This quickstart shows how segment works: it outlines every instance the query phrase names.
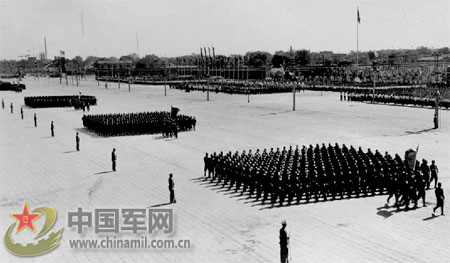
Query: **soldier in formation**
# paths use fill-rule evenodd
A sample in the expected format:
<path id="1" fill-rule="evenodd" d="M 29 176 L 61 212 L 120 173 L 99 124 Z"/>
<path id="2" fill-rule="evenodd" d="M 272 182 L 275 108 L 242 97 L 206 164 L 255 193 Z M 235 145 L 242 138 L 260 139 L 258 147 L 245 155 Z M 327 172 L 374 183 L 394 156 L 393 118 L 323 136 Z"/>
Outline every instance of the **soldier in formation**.
<path id="1" fill-rule="evenodd" d="M 124 114 L 111 114 L 89 115 L 84 115 L 82 119 L 85 127 L 101 135 L 106 136 L 152 134 L 161 133 L 167 137 L 178 137 L 178 131 L 185 131 L 192 130 L 196 121 L 195 118 L 180 114 L 171 118 L 170 112 L 164 112 L 159 112 L 128 113 Z"/>
<path id="2" fill-rule="evenodd" d="M 72 96 L 50 96 L 28 97 L 24 98 L 25 105 L 35 108 L 61 107 L 79 107 L 79 109 L 83 109 L 81 105 L 97 105 L 97 101 L 94 96 L 78 95 Z"/>
<path id="3" fill-rule="evenodd" d="M 261 198 L 263 203 L 267 201 L 274 205 L 278 202 L 281 206 L 285 203 L 290 204 L 295 201 L 297 203 L 324 200 L 329 200 L 383 194 L 389 194 L 388 202 L 394 195 L 397 207 L 404 206 L 407 210 L 412 203 L 416 208 L 418 200 L 422 199 L 425 207 L 425 190 L 428 180 L 421 167 L 427 167 L 417 163 L 415 171 L 409 168 L 398 154 L 393 159 L 387 152 L 384 156 L 377 150 L 373 153 L 371 149 L 364 151 L 359 146 L 358 150 L 352 146 L 348 147 L 345 144 L 341 146 L 336 144 L 295 147 L 257 150 L 254 152 L 250 151 L 206 154 L 204 158 L 204 175 L 209 177 L 219 185 L 244 193 L 248 191 L 250 196 L 255 195 L 257 200 Z"/>

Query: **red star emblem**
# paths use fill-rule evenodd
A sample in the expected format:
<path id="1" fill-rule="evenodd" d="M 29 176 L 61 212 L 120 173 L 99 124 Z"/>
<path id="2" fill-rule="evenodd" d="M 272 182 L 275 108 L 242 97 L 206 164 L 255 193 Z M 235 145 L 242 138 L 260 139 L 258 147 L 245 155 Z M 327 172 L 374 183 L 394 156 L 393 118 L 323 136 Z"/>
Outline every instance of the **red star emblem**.
<path id="1" fill-rule="evenodd" d="M 19 220 L 19 224 L 17 228 L 16 233 L 23 229 L 25 226 L 27 227 L 34 232 L 35 232 L 35 229 L 32 222 L 40 216 L 40 214 L 30 214 L 27 205 L 27 203 L 25 202 L 22 214 L 9 214 L 12 216 L 18 220 Z"/>

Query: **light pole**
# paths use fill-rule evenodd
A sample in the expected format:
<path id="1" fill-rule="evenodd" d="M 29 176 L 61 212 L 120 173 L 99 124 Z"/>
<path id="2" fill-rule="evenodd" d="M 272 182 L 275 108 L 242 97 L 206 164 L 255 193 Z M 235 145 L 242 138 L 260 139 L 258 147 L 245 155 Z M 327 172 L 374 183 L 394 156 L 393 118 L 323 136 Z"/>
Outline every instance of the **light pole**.
<path id="1" fill-rule="evenodd" d="M 128 65 L 128 89 L 130 93 L 131 90 L 131 65 Z"/>
<path id="2" fill-rule="evenodd" d="M 376 74 L 377 70 L 376 65 L 377 65 L 377 61 L 373 61 L 372 65 L 373 69 L 373 90 L 372 99 L 372 103 L 374 103 L 375 97 L 376 80 Z"/>
<path id="3" fill-rule="evenodd" d="M 438 74 L 439 74 L 438 70 L 438 66 L 439 56 L 442 55 L 438 52 L 435 52 L 431 55 L 435 57 L 435 71 L 434 69 L 435 77 L 436 96 L 435 101 L 435 110 L 434 123 L 434 127 L 436 130 L 439 126 L 439 109 L 440 97 L 440 93 L 438 89 Z"/>

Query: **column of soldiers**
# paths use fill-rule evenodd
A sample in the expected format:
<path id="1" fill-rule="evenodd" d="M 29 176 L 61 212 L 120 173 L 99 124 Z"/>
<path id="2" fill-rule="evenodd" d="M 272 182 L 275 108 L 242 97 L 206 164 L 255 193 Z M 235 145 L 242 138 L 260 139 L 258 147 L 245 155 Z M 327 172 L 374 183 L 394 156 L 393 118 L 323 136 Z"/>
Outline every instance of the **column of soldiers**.
<path id="1" fill-rule="evenodd" d="M 154 134 L 161 133 L 165 136 L 170 137 L 174 136 L 177 137 L 179 131 L 195 130 L 196 121 L 195 117 L 180 115 L 173 116 L 168 112 L 159 111 L 161 112 L 149 112 L 135 113 L 113 114 L 85 115 L 82 118 L 83 126 L 103 136 L 133 135 L 144 134 Z"/>
<path id="2" fill-rule="evenodd" d="M 388 104 L 391 103 L 401 105 L 409 105 L 425 107 L 435 107 L 436 102 L 434 98 L 423 98 L 411 96 L 403 96 L 393 95 L 375 94 L 375 95 L 367 93 L 351 93 L 347 95 L 349 101 L 367 102 L 372 102 Z M 439 103 L 440 107 L 448 109 L 450 106 L 450 99 L 442 99 Z"/>
<path id="3" fill-rule="evenodd" d="M 85 105 L 97 105 L 97 101 L 94 96 L 78 95 L 71 96 L 50 96 L 28 97 L 24 98 L 25 105 L 35 108 L 56 107 L 73 107 L 78 106 L 81 110 L 80 103 L 81 101 Z"/>
<path id="4" fill-rule="evenodd" d="M 26 88 L 25 84 L 18 84 L 7 82 L 0 81 L 0 90 L 4 91 L 9 90 L 9 91 L 22 92 L 22 90 L 26 89 Z"/>
<path id="5" fill-rule="evenodd" d="M 393 158 L 387 153 L 383 156 L 377 149 L 374 153 L 370 149 L 363 151 L 360 146 L 357 150 L 352 146 L 348 147 L 344 144 L 342 146 L 335 144 L 295 147 L 258 150 L 254 152 L 250 151 L 206 154 L 204 158 L 204 175 L 209 177 L 219 185 L 244 193 L 248 190 L 250 196 L 255 195 L 257 200 L 262 199 L 262 203 L 269 201 L 274 205 L 278 201 L 280 205 L 286 204 L 305 202 L 324 200 L 331 200 L 381 194 L 389 194 L 389 199 L 394 196 L 398 207 L 403 206 L 407 209 L 412 202 L 417 207 L 417 202 L 421 197 L 425 201 L 425 189 L 430 181 L 430 168 L 424 159 L 421 165 L 418 161 L 414 170 L 410 169 L 398 155 Z"/>
<path id="6" fill-rule="evenodd" d="M 298 91 L 305 90 L 325 91 L 342 92 L 346 95 L 347 100 L 356 101 L 367 101 L 381 103 L 391 103 L 404 105 L 427 106 L 435 106 L 435 89 L 421 85 L 401 87 L 380 87 L 375 89 L 375 94 L 372 86 L 353 86 L 313 85 L 304 82 L 296 81 L 275 82 L 271 81 L 224 80 L 220 81 L 211 81 L 207 83 L 201 82 L 182 83 L 170 85 L 171 88 L 203 91 L 220 92 L 230 94 L 263 94 L 292 92 L 294 88 Z M 441 89 L 440 92 L 443 98 L 440 102 L 440 107 L 450 108 L 450 93 L 445 89 Z"/>

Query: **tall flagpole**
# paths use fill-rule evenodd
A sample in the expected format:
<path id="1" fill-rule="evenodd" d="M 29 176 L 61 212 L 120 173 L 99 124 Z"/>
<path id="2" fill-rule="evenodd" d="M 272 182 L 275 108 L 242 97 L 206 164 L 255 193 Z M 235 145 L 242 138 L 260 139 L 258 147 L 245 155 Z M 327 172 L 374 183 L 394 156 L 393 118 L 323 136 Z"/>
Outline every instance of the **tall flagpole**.
<path id="1" fill-rule="evenodd" d="M 359 9 L 357 6 L 357 47 L 356 62 L 356 66 L 358 71 L 359 58 L 358 60 L 359 56 L 359 26 L 360 20 L 359 13 Z"/>

